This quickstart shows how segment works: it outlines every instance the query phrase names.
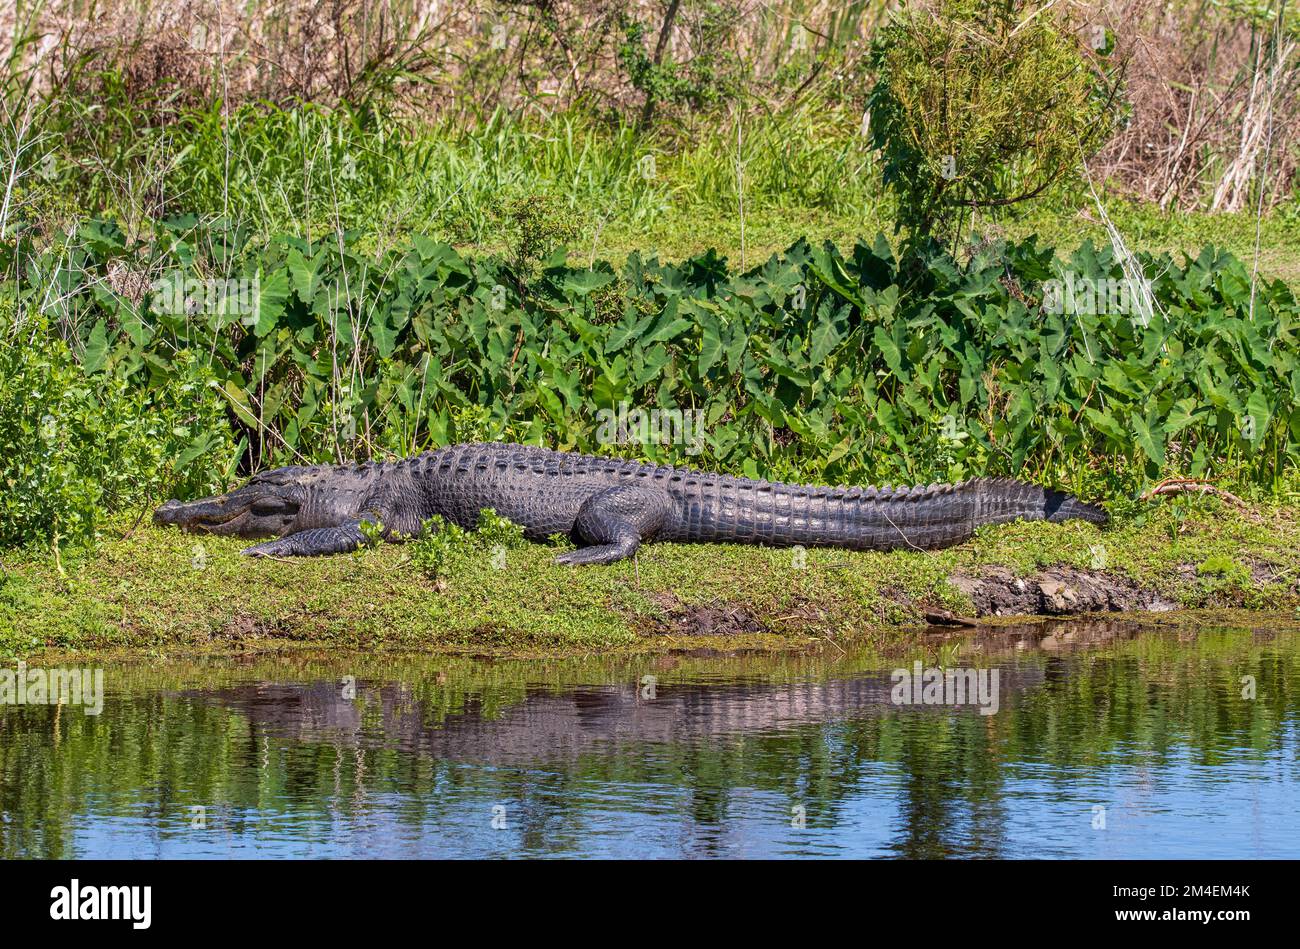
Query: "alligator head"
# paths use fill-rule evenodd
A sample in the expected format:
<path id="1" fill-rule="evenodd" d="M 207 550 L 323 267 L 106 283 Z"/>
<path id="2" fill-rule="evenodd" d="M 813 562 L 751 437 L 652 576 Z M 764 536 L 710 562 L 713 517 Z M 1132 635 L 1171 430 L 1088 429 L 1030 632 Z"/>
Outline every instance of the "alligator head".
<path id="1" fill-rule="evenodd" d="M 188 531 L 252 538 L 276 537 L 307 527 L 302 521 L 313 495 L 312 486 L 315 469 L 304 467 L 285 467 L 258 474 L 245 485 L 226 494 L 187 502 L 169 500 L 154 513 L 154 524 L 176 526 Z M 315 514 L 314 521 L 327 521 L 318 526 L 330 526 L 327 519 L 320 517 L 320 504 L 310 504 Z"/>

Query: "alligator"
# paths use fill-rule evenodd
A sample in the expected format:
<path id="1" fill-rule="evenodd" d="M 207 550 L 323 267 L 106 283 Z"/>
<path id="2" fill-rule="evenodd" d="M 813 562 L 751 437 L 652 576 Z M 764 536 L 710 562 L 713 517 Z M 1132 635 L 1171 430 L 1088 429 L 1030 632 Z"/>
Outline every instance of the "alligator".
<path id="1" fill-rule="evenodd" d="M 434 516 L 471 530 L 487 508 L 521 526 L 528 540 L 544 540 L 561 533 L 579 546 L 555 557 L 560 564 L 609 564 L 632 556 L 645 541 L 839 547 L 856 550 L 937 549 L 963 542 L 980 526 L 1022 519 L 1058 522 L 1075 518 L 1103 526 L 1106 512 L 1065 493 L 1006 478 L 976 478 L 959 483 L 897 488 L 825 487 L 778 483 L 505 443 L 458 444 L 395 462 L 372 462 L 355 466 L 290 466 L 262 472 L 228 494 L 187 502 L 168 500 L 154 515 L 155 523 L 200 532 L 267 540 L 242 551 L 253 556 L 315 556 L 354 551 L 376 535 L 395 542 L 419 535 Z"/>

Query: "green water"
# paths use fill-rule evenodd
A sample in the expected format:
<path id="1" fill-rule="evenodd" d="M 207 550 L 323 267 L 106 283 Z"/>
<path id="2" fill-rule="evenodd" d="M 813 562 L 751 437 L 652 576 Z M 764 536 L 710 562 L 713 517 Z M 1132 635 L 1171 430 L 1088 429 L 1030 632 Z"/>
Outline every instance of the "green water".
<path id="1" fill-rule="evenodd" d="M 105 666 L 105 705 L 98 716 L 72 705 L 0 705 L 0 857 L 378 857 L 467 856 L 1300 857 L 1300 636 L 1271 627 L 1138 632 L 1116 624 L 1054 624 L 987 636 L 932 637 L 892 654 L 830 646 L 798 656 L 710 655 L 534 662 L 347 656 Z M 997 706 L 898 704 L 893 670 L 921 665 L 998 673 Z"/>

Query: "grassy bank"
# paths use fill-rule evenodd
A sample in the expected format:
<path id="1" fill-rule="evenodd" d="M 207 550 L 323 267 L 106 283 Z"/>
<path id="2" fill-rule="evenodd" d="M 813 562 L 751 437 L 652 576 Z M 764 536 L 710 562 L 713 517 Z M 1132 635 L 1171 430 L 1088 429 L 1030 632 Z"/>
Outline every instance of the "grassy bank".
<path id="1" fill-rule="evenodd" d="M 1246 515 L 1209 500 L 1160 507 L 1104 532 L 1083 524 L 1017 524 L 982 531 L 972 542 L 944 552 L 859 553 L 813 549 L 799 568 L 797 551 L 732 546 L 653 546 L 643 549 L 636 563 L 574 570 L 551 564 L 555 549 L 538 544 L 463 563 L 434 583 L 409 564 L 405 548 L 387 545 L 352 555 L 296 561 L 251 560 L 238 555 L 243 543 L 116 522 L 96 552 L 57 563 L 46 554 L 6 555 L 0 595 L 0 653 L 35 656 L 44 652 L 239 653 L 307 647 L 465 652 L 499 655 L 571 655 L 599 651 L 657 651 L 696 646 L 787 648 L 815 640 L 890 639 L 934 613 L 971 614 L 979 606 L 961 589 L 973 578 L 1048 590 L 1069 613 L 1090 603 L 1069 602 L 1070 590 L 1104 582 L 1110 605 L 1156 602 L 1158 609 L 1239 607 L 1296 614 L 1300 600 L 1300 504 L 1280 504 Z"/>
<path id="2" fill-rule="evenodd" d="M 923 49 L 914 71 L 866 57 L 873 37 L 906 61 L 906 32 L 879 31 L 885 8 L 779 7 L 747 17 L 712 4 L 669 6 L 657 28 L 640 5 L 614 4 L 593 21 L 576 14 L 462 16 L 415 28 L 406 46 L 373 48 L 367 19 L 334 22 L 324 49 L 309 24 L 295 42 L 254 49 L 239 29 L 216 42 L 202 13 L 160 23 L 123 0 L 104 11 L 153 28 L 91 50 L 77 30 L 55 42 L 65 66 L 44 65 L 44 16 L 9 25 L 12 54 L 0 63 L 0 169 L 0 444 L 13 447 L 0 460 L 0 649 L 248 649 L 290 642 L 517 652 L 644 648 L 703 635 L 782 644 L 916 623 L 929 612 L 988 613 L 1217 606 L 1294 610 L 1300 241 L 1292 91 L 1266 108 L 1234 91 L 1258 86 L 1265 21 L 1177 20 L 1083 48 L 1066 22 L 1054 41 L 1036 9 L 1017 26 L 1004 9 L 1001 39 L 1041 37 L 1004 85 L 1003 40 L 976 41 L 938 73 Z M 1103 501 L 1120 526 L 1100 538 L 1085 528 L 1007 528 L 943 555 L 815 553 L 797 570 L 786 551 L 653 548 L 634 565 L 574 573 L 551 566 L 547 549 L 511 551 L 505 568 L 470 562 L 434 585 L 393 549 L 303 564 L 248 563 L 233 544 L 163 534 L 122 521 L 166 498 L 210 494 L 271 466 L 391 458 L 468 440 L 508 440 L 785 481 L 914 484 L 1005 474 Z M 1234 41 L 1201 86 L 1143 83 L 1142 63 L 1197 44 L 1202 32 Z M 1258 506 L 1259 516 L 1183 503 L 1151 512 L 1133 499 L 1169 476 L 1202 477 Z M 1119 115 L 1082 106 L 1110 100 L 1111 54 L 1133 63 L 1131 112 L 1106 150 L 1079 140 Z M 689 418 L 694 435 L 609 430 L 607 414 Z M 1206 128 L 1193 105 L 1205 100 L 1224 114 Z M 941 16 L 983 19 L 951 3 Z M 1176 42 L 1141 53 L 1172 29 Z M 299 84 L 298 55 L 315 78 Z"/>

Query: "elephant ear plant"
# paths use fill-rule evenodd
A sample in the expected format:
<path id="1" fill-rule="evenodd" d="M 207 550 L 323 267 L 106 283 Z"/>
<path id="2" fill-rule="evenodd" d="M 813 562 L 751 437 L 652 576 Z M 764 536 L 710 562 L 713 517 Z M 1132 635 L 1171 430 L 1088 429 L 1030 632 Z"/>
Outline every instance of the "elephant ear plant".
<path id="1" fill-rule="evenodd" d="M 1300 306 L 1285 282 L 1261 280 L 1252 296 L 1250 268 L 1215 247 L 1188 261 L 1137 253 L 1157 307 L 1148 314 L 1097 304 L 1098 290 L 1123 284 L 1124 270 L 1111 250 L 1086 243 L 1065 255 L 1032 239 L 992 245 L 966 262 L 937 247 L 900 257 L 883 235 L 845 250 L 798 241 L 750 271 L 736 271 L 714 252 L 672 263 L 632 255 L 619 266 L 574 264 L 555 253 L 526 276 L 522 295 L 512 266 L 494 257 L 463 257 L 452 247 L 419 237 L 376 256 L 348 237 L 319 244 L 284 236 L 251 246 L 217 224 L 171 223 L 146 248 L 158 290 L 190 283 L 196 252 L 217 246 L 255 305 L 247 315 L 134 301 L 106 288 L 108 272 L 135 264 L 142 251 L 109 222 L 94 222 L 29 263 L 39 277 L 19 300 L 33 345 L 7 348 L 0 372 L 0 444 L 20 446 L 0 458 L 7 543 L 93 535 L 92 519 L 168 497 L 193 498 L 227 487 L 235 472 L 418 454 L 429 448 L 471 441 L 513 441 L 783 482 L 846 484 L 957 482 L 976 476 L 1014 476 L 1090 498 L 1134 497 L 1169 473 L 1214 478 L 1223 484 L 1274 490 L 1300 461 L 1300 390 L 1295 389 Z M 45 285 L 66 287 L 60 328 L 31 329 Z M 631 420 L 670 408 L 681 423 L 652 434 Z"/>

